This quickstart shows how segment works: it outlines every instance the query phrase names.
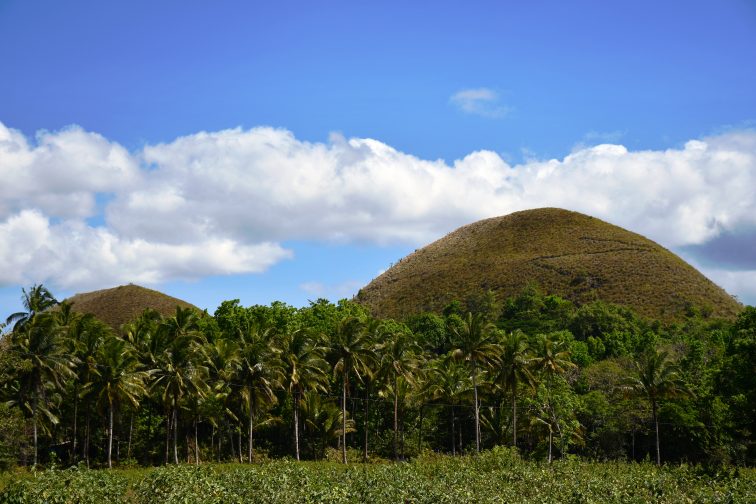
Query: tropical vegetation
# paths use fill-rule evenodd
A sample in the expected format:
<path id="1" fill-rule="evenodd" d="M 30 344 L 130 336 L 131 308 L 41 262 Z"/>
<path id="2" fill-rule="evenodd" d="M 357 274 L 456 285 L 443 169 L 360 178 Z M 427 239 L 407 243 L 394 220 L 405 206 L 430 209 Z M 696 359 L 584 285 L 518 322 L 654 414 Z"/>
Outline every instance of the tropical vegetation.
<path id="1" fill-rule="evenodd" d="M 148 310 L 116 329 L 57 301 L 43 285 L 23 291 L 25 311 L 10 315 L 0 348 L 0 466 L 130 467 L 202 462 L 255 462 L 284 458 L 346 462 L 418 459 L 432 453 L 458 456 L 509 445 L 523 458 L 550 464 L 578 457 L 590 460 L 749 466 L 756 461 L 754 438 L 756 415 L 756 307 L 747 307 L 734 319 L 719 319 L 693 309 L 679 322 L 645 320 L 628 309 L 597 301 L 577 305 L 529 286 L 518 295 L 500 301 L 490 293 L 448 304 L 441 314 L 419 313 L 400 321 L 374 319 L 364 306 L 345 300 L 335 304 L 321 299 L 299 309 L 280 302 L 244 307 L 236 300 L 223 302 L 213 315 L 178 305 L 170 317 Z M 387 469 L 412 480 L 424 468 Z M 289 471 L 288 466 L 274 465 L 272 471 Z M 147 479 L 172 474 L 154 472 Z M 580 472 L 583 466 L 565 466 Z"/>

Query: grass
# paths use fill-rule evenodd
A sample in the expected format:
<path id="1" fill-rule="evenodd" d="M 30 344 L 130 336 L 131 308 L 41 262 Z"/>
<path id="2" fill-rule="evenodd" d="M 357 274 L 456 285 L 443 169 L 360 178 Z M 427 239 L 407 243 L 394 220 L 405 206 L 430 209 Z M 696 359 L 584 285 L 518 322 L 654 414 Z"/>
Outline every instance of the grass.
<path id="1" fill-rule="evenodd" d="M 167 295 L 160 292 L 132 284 L 128 285 L 86 293 L 77 294 L 65 300 L 74 304 L 72 310 L 82 313 L 90 313 L 113 328 L 117 330 L 125 323 L 131 321 L 148 308 L 154 309 L 164 316 L 170 316 L 175 315 L 177 305 L 183 308 L 194 307 L 189 303 Z"/>
<path id="2" fill-rule="evenodd" d="M 441 239 L 405 257 L 359 292 L 355 300 L 367 305 L 376 316 L 400 319 L 422 311 L 439 311 L 452 300 L 463 300 L 491 289 L 502 299 L 519 294 L 528 284 L 537 284 L 545 293 L 559 295 L 578 304 L 598 299 L 632 308 L 642 316 L 667 321 L 678 319 L 690 305 L 705 309 L 714 316 L 733 318 L 743 307 L 729 295 L 676 255 L 642 236 L 580 213 L 551 208 L 515 212 L 507 216 L 483 220 L 460 228 Z"/>

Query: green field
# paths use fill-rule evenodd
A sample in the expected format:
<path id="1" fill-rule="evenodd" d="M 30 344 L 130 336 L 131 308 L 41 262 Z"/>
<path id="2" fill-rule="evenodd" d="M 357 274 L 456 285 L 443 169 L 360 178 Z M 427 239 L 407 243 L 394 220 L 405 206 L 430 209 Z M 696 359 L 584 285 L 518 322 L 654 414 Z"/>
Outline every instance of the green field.
<path id="1" fill-rule="evenodd" d="M 249 465 L 234 464 L 193 466 L 187 465 L 127 470 L 94 470 L 76 469 L 5 473 L 1 478 L 0 503 L 94 503 L 115 502 L 138 503 L 243 503 L 364 502 L 381 503 L 410 502 L 444 503 L 473 502 L 590 502 L 603 503 L 662 502 L 675 503 L 698 502 L 756 502 L 756 472 L 752 469 L 710 469 L 694 466 L 662 466 L 619 462 L 603 463 L 574 460 L 561 460 L 551 464 L 524 461 L 508 449 L 500 448 L 477 456 L 421 458 L 407 463 L 365 464 L 344 465 L 326 462 L 294 462 L 285 460 Z"/>

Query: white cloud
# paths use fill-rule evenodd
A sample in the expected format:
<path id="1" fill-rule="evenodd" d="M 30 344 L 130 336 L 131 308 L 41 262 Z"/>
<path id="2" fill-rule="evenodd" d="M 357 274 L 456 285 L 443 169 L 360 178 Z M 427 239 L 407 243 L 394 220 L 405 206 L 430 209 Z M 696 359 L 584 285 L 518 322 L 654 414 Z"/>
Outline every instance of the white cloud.
<path id="1" fill-rule="evenodd" d="M 21 209 L 32 207 L 37 208 L 47 214 L 65 218 L 82 218 L 92 216 L 96 210 L 94 194 L 126 190 L 138 182 L 141 174 L 137 160 L 123 147 L 107 140 L 98 134 L 86 132 L 75 126 L 54 133 L 40 132 L 36 138 L 36 143 L 32 146 L 22 134 L 0 123 L 0 172 L 2 176 L 0 187 L 0 218 L 5 218 Z"/>
<path id="2" fill-rule="evenodd" d="M 88 226 L 81 221 L 66 221 L 60 224 L 52 224 L 49 219 L 36 210 L 25 210 L 0 223 L 0 284 L 23 284 L 51 280 L 58 286 L 68 289 L 95 288 L 130 282 L 152 284 L 174 279 L 192 279 L 210 275 L 259 272 L 280 261 L 292 257 L 291 252 L 274 243 L 241 244 L 227 239 L 208 239 L 180 244 L 169 244 L 138 239 L 125 239 L 104 228 Z"/>
<path id="3" fill-rule="evenodd" d="M 23 196 L 3 186 L 0 195 L 0 284 L 53 280 L 66 287 L 107 286 L 116 281 L 154 282 L 171 279 L 260 271 L 292 254 L 280 244 L 290 240 L 360 241 L 383 244 L 399 242 L 422 245 L 465 223 L 528 208 L 555 206 L 584 212 L 648 236 L 670 248 L 704 243 L 726 230 L 752 228 L 756 222 L 756 131 L 738 131 L 688 142 L 681 148 L 658 151 L 629 151 L 621 145 L 604 144 L 576 149 L 563 159 L 535 160 L 512 166 L 492 151 L 477 151 L 450 164 L 417 158 L 373 139 L 345 139 L 336 135 L 327 143 L 302 142 L 286 130 L 269 128 L 235 129 L 191 135 L 131 153 L 98 135 L 75 128 L 41 135 L 33 146 L 20 133 L 0 125 L 0 172 Z M 84 219 L 96 211 L 91 202 L 100 192 L 112 193 L 101 228 L 87 225 Z M 301 288 L 315 292 L 333 287 L 304 284 Z M 32 178 L 40 183 L 25 186 Z M 43 161 L 53 155 L 55 162 Z"/>
<path id="4" fill-rule="evenodd" d="M 500 104 L 500 98 L 497 92 L 487 88 L 463 89 L 450 97 L 450 102 L 464 112 L 490 118 L 501 118 L 507 115 L 510 111 L 509 107 Z"/>

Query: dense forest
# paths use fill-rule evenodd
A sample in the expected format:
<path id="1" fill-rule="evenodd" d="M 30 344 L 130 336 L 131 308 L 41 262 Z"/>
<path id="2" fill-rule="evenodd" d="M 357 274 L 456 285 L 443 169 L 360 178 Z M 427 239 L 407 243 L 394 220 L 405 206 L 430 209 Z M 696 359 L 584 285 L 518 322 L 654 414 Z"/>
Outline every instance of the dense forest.
<path id="1" fill-rule="evenodd" d="M 227 461 L 247 462 L 269 458 L 353 461 L 412 458 L 424 452 L 467 454 L 497 446 L 515 446 L 524 457 L 542 460 L 579 456 L 596 460 L 648 460 L 658 463 L 683 461 L 717 464 L 753 465 L 756 457 L 753 434 L 756 420 L 756 307 L 745 307 L 736 320 L 713 319 L 691 306 L 677 323 L 644 320 L 626 308 L 597 301 L 578 306 L 531 286 L 513 298 L 499 300 L 490 292 L 449 304 L 441 314 L 421 313 L 401 321 L 373 319 L 362 305 L 344 300 L 336 304 L 321 299 L 299 309 L 280 302 L 244 307 L 237 300 L 223 302 L 213 315 L 178 306 L 170 318 L 149 310 L 117 331 L 57 300 L 44 286 L 36 285 L 23 292 L 25 311 L 9 315 L 0 345 L 0 466 L 47 464 L 83 464 L 98 467 Z"/>

